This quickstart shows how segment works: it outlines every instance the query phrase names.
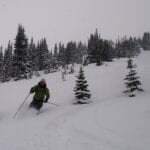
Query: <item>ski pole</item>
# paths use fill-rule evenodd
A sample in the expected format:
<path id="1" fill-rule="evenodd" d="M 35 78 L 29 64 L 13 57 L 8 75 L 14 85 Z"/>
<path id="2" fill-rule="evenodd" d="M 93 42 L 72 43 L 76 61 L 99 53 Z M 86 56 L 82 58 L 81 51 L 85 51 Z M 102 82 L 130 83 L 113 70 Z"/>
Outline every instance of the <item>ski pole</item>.
<path id="1" fill-rule="evenodd" d="M 13 117 L 14 118 L 15 118 L 17 114 L 23 106 L 26 101 L 28 98 L 30 94 L 31 93 L 29 93 L 24 100 L 17 110 Z"/>
<path id="2" fill-rule="evenodd" d="M 50 102 L 45 102 L 56 106 L 58 106 L 60 105 Z"/>

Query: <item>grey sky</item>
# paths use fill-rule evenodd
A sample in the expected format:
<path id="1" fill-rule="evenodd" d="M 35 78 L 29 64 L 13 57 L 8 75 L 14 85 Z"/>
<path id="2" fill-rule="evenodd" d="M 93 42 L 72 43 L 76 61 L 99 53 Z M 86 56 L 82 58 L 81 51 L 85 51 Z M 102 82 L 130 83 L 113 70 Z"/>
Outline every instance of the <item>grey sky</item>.
<path id="1" fill-rule="evenodd" d="M 45 36 L 50 47 L 53 47 L 55 42 L 61 41 L 65 43 L 71 40 L 81 41 L 87 41 L 89 34 L 94 32 L 97 27 L 100 33 L 102 37 L 114 39 L 119 36 L 128 35 L 137 36 L 142 35 L 142 33 L 146 31 L 150 31 L 150 0 L 0 0 L 0 45 L 6 45 L 9 39 L 13 42 L 17 32 L 17 28 L 18 24 L 22 24 L 25 27 L 26 33 L 29 38 L 33 36 L 35 40 L 37 40 Z"/>

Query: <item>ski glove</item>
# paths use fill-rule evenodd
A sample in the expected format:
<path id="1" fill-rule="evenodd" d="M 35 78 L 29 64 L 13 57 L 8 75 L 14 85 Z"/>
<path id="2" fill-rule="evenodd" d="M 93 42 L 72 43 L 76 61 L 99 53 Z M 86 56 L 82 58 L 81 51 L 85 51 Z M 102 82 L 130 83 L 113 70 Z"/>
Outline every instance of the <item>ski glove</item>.
<path id="1" fill-rule="evenodd" d="M 30 94 L 34 92 L 34 88 L 32 87 L 30 90 Z"/>

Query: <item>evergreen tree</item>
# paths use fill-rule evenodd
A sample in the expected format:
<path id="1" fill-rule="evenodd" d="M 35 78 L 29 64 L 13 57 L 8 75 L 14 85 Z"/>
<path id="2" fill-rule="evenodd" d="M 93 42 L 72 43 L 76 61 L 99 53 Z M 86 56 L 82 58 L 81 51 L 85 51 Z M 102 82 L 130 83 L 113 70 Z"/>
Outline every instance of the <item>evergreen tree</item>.
<path id="1" fill-rule="evenodd" d="M 15 39 L 15 43 L 14 47 L 15 45 L 14 53 L 13 68 L 15 80 L 26 79 L 28 78 L 28 73 L 30 72 L 28 66 L 29 68 L 28 59 L 28 40 L 25 34 L 25 31 L 23 27 L 21 26 L 23 25 L 19 25 L 18 27 L 18 31 L 17 35 Z"/>
<path id="2" fill-rule="evenodd" d="M 36 57 L 37 61 L 38 71 L 41 71 L 42 69 L 42 64 L 41 55 L 41 51 L 40 46 L 41 48 L 40 44 L 40 41 L 37 42 L 36 51 L 36 55 L 37 59 Z"/>
<path id="3" fill-rule="evenodd" d="M 142 46 L 144 50 L 150 50 L 150 33 L 149 32 L 145 32 L 143 35 L 142 42 Z"/>
<path id="4" fill-rule="evenodd" d="M 4 64 L 3 57 L 3 53 L 2 49 L 4 48 L 0 47 L 0 82 L 3 82 L 4 74 Z"/>
<path id="5" fill-rule="evenodd" d="M 122 57 L 122 50 L 121 43 L 119 39 L 119 37 L 115 44 L 115 54 L 114 54 L 117 59 L 118 57 L 118 59 Z"/>
<path id="6" fill-rule="evenodd" d="M 140 44 L 138 39 L 130 37 L 129 38 L 123 37 L 125 38 L 119 39 L 117 41 L 115 47 L 115 54 L 117 58 L 122 58 L 130 56 L 133 56 L 131 57 L 138 55 L 140 52 L 140 47 L 139 43 Z"/>
<path id="7" fill-rule="evenodd" d="M 55 56 L 57 60 L 58 54 L 58 49 L 57 44 L 55 44 L 54 49 L 54 58 Z"/>
<path id="8" fill-rule="evenodd" d="M 43 69 L 44 73 L 46 73 L 50 72 L 50 62 L 49 55 L 50 57 L 48 47 L 46 40 L 46 38 L 45 38 L 43 39 L 39 42 L 37 47 L 38 53 L 38 58 L 39 66 L 39 70 L 42 71 Z"/>
<path id="9" fill-rule="evenodd" d="M 53 68 L 56 68 L 54 67 L 55 65 L 54 66 L 55 62 L 53 65 L 53 52 L 51 51 L 53 51 L 52 49 L 49 53 L 49 64 L 50 72 L 53 72 Z"/>
<path id="10" fill-rule="evenodd" d="M 4 56 L 4 82 L 7 81 L 9 81 L 12 77 L 12 70 L 13 58 L 12 53 L 13 47 L 10 41 L 9 42 L 7 48 L 5 51 Z"/>
<path id="11" fill-rule="evenodd" d="M 31 38 L 31 40 L 29 44 L 28 53 L 28 62 L 30 70 L 30 79 L 32 77 L 35 72 L 35 75 L 38 70 L 38 59 L 36 58 L 38 58 L 35 44 L 33 40 L 33 38 Z"/>
<path id="12" fill-rule="evenodd" d="M 98 66 L 102 65 L 103 58 L 102 53 L 104 50 L 104 43 L 103 45 L 104 42 L 102 41 L 104 40 L 99 37 L 97 50 L 96 61 L 96 65 Z"/>
<path id="13" fill-rule="evenodd" d="M 98 66 L 102 64 L 102 59 L 103 43 L 103 39 L 101 39 L 99 34 L 98 33 L 97 28 L 96 31 L 93 36 L 93 34 L 92 33 L 89 40 L 88 41 L 88 51 L 89 63 L 96 63 L 97 67 Z"/>
<path id="14" fill-rule="evenodd" d="M 58 62 L 60 66 L 65 67 L 66 63 L 66 50 L 64 44 L 60 43 L 59 44 L 59 49 L 58 58 Z"/>
<path id="15" fill-rule="evenodd" d="M 125 82 L 127 90 L 124 91 L 124 93 L 129 93 L 129 97 L 133 97 L 137 95 L 135 95 L 136 93 L 134 92 L 139 91 L 144 91 L 140 88 L 138 87 L 142 84 L 141 83 L 138 79 L 140 78 L 136 76 L 137 74 L 135 69 L 133 68 L 136 68 L 136 65 L 133 65 L 133 60 L 130 58 L 129 57 L 127 69 L 129 69 L 129 73 L 124 80 L 127 80 L 126 84 Z"/>
<path id="16" fill-rule="evenodd" d="M 83 57 L 87 56 L 87 48 L 86 44 L 84 44 L 80 41 L 77 46 L 76 56 L 75 61 L 76 59 L 76 63 L 81 64 L 83 63 Z"/>
<path id="17" fill-rule="evenodd" d="M 75 57 L 77 46 L 76 47 L 76 42 L 72 42 L 72 41 L 68 43 L 66 47 L 66 61 L 67 65 L 70 64 L 75 63 Z"/>
<path id="18" fill-rule="evenodd" d="M 113 42 L 112 41 L 104 40 L 103 42 L 103 46 L 102 59 L 104 61 L 112 61 L 113 57 Z"/>
<path id="19" fill-rule="evenodd" d="M 142 41 L 140 37 L 136 38 L 135 36 L 133 39 L 134 50 L 133 51 L 133 56 L 136 56 L 141 53 L 142 43 Z"/>
<path id="20" fill-rule="evenodd" d="M 86 80 L 85 79 L 84 72 L 82 67 L 81 65 L 79 72 L 78 77 L 77 75 L 76 85 L 74 89 L 76 100 L 76 102 L 74 103 L 79 104 L 84 104 L 89 103 L 89 100 L 88 100 L 91 96 L 90 91 L 87 89 L 88 85 Z"/>
<path id="21" fill-rule="evenodd" d="M 59 66 L 59 64 L 58 60 L 59 62 L 58 57 L 59 59 L 58 54 L 58 49 L 57 44 L 55 44 L 54 49 L 54 53 L 52 59 L 52 66 L 53 70 L 57 71 L 55 70 L 57 70 Z"/>

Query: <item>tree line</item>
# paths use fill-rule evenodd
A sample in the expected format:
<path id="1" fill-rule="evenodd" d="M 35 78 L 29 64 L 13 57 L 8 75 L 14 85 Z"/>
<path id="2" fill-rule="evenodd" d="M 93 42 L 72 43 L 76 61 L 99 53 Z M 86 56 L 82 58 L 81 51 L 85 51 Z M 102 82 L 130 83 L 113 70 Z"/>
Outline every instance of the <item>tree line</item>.
<path id="1" fill-rule="evenodd" d="M 80 64 L 87 65 L 90 63 L 94 63 L 98 66 L 101 65 L 105 61 L 111 61 L 115 58 L 120 58 L 138 55 L 140 52 L 141 47 L 146 50 L 150 50 L 150 33 L 148 32 L 144 33 L 142 38 L 131 37 L 127 38 L 128 37 L 119 38 L 114 42 L 111 40 L 103 39 L 100 35 L 96 29 L 94 33 L 89 36 L 87 43 L 83 43 L 82 41 L 77 42 L 73 41 L 69 41 L 66 45 L 60 42 L 55 44 L 53 49 L 49 50 L 46 38 L 43 38 L 36 43 L 35 43 L 33 38 L 29 40 L 25 33 L 25 29 L 22 25 L 18 25 L 17 34 L 14 41 L 14 44 L 9 40 L 7 48 L 0 47 L 0 82 L 6 82 L 12 80 L 29 79 L 34 75 L 38 76 L 41 71 L 44 73 L 49 73 L 53 72 L 58 71 L 60 67 L 64 68 L 70 64 L 74 65 L 75 63 Z"/>

